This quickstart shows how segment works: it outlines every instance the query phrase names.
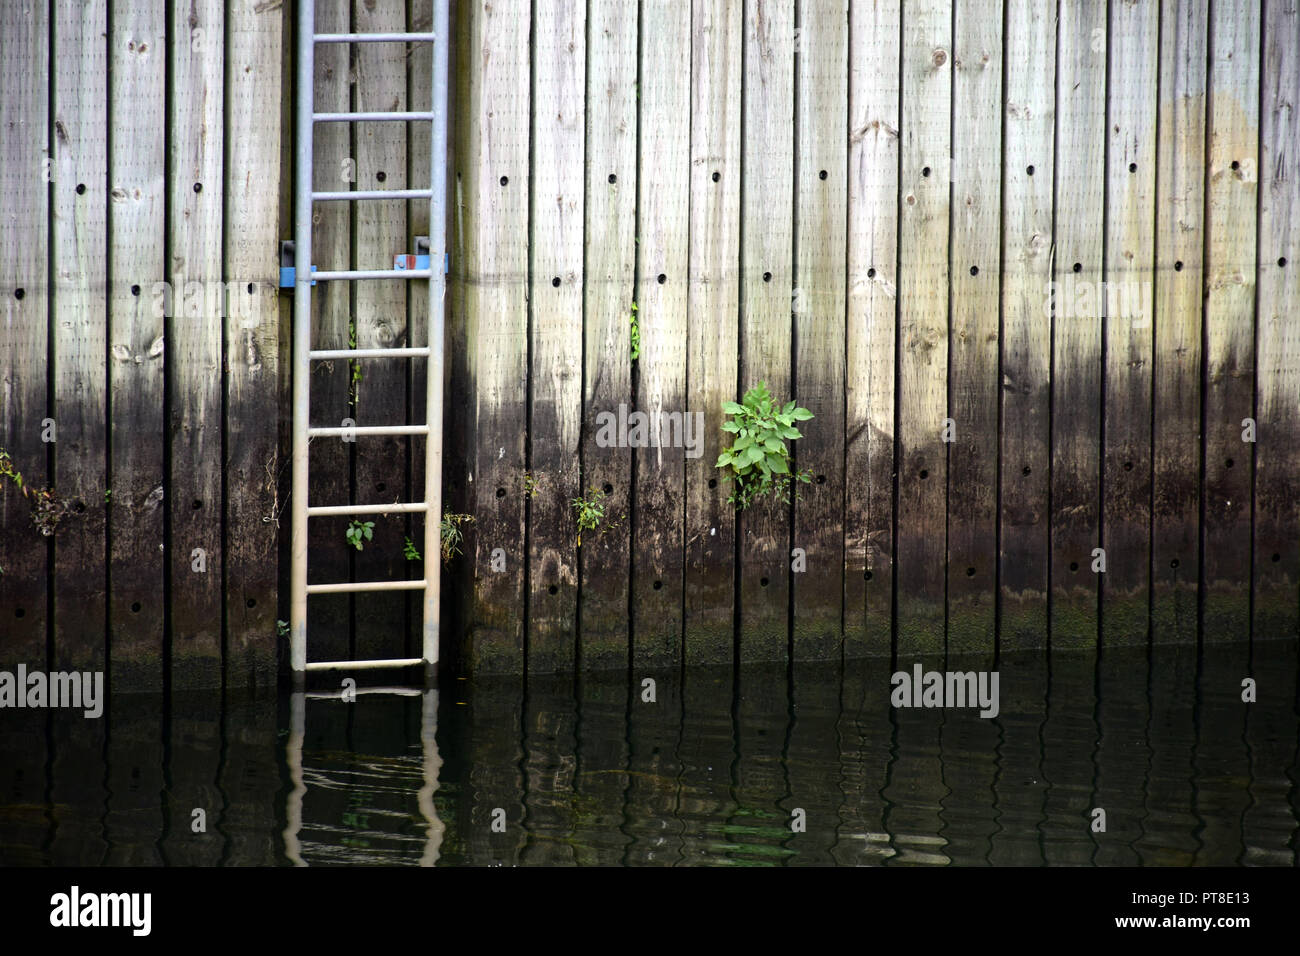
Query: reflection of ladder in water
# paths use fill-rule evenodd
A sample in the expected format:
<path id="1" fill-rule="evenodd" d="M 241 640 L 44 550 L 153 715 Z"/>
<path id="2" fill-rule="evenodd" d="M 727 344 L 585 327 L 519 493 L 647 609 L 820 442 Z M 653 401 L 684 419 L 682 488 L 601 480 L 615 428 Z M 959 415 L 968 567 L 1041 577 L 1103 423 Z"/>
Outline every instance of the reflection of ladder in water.
<path id="1" fill-rule="evenodd" d="M 442 414 L 444 268 L 435 268 L 445 262 L 446 116 L 449 33 L 448 0 L 433 0 L 432 33 L 315 34 L 315 0 L 299 0 L 296 125 L 294 325 L 291 618 L 291 668 L 299 681 L 310 670 L 400 667 L 424 664 L 428 673 L 438 662 Z M 431 109 L 427 111 L 315 113 L 313 99 L 315 44 L 362 42 L 432 42 Z M 311 265 L 313 202 L 385 200 L 427 199 L 429 203 L 429 269 L 314 271 Z M 350 190 L 336 193 L 313 190 L 313 133 L 316 122 L 380 122 L 431 121 L 429 190 Z M 345 437 L 415 435 L 426 437 L 425 501 L 389 504 L 308 506 L 308 445 L 311 437 Z M 307 662 L 307 599 L 310 594 L 386 590 L 424 590 L 421 658 L 355 661 Z M 309 517 L 389 513 L 425 513 L 424 580 L 307 584 L 307 522 Z M 311 350 L 312 285 L 319 281 L 413 280 L 428 279 L 428 345 L 421 347 L 321 350 Z M 311 427 L 309 420 L 310 362 L 394 357 L 426 358 L 426 424 L 337 427 Z"/>
<path id="2" fill-rule="evenodd" d="M 438 703 L 437 689 L 418 690 L 406 688 L 383 687 L 379 688 L 358 688 L 353 691 L 356 695 L 382 693 L 422 696 L 421 733 L 422 757 L 422 784 L 417 796 L 417 806 L 427 826 L 425 846 L 420 859 L 420 866 L 433 866 L 439 857 L 445 826 L 438 816 L 433 801 L 433 795 L 438 788 L 441 761 L 436 742 L 436 723 Z M 338 699 L 343 697 L 343 691 L 305 693 L 299 690 L 291 695 L 290 731 L 287 746 L 287 759 L 292 786 L 287 798 L 286 815 L 287 826 L 283 834 L 286 854 L 295 866 L 308 866 L 302 856 L 299 836 L 302 826 L 303 805 L 307 789 L 304 779 L 303 757 L 306 699 Z"/>

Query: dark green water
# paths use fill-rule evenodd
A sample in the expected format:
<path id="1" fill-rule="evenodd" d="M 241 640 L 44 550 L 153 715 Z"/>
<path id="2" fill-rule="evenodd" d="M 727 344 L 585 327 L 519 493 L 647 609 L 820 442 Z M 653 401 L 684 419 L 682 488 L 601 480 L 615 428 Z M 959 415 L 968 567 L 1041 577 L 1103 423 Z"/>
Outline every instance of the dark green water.
<path id="1" fill-rule="evenodd" d="M 892 708 L 888 662 L 715 673 L 642 674 L 574 680 L 456 681 L 416 696 L 363 695 L 353 702 L 288 695 L 257 701 L 207 696 L 175 700 L 165 721 L 158 698 L 118 698 L 99 721 L 60 712 L 0 711 L 0 861 L 9 865 L 321 865 L 325 864 L 552 865 L 1295 865 L 1300 847 L 1296 644 L 1276 641 L 1249 648 L 1166 649 L 1000 660 L 1000 714 L 985 720 L 974 710 Z M 1258 681 L 1258 701 L 1242 703 L 1241 679 Z M 656 677 L 656 702 L 641 701 L 641 678 Z M 1106 832 L 1091 831 L 1093 807 L 1106 810 Z M 205 811 L 207 832 L 193 833 L 194 809 Z M 496 808 L 504 811 L 505 833 L 491 828 Z M 805 831 L 790 829 L 797 808 L 804 812 Z"/>

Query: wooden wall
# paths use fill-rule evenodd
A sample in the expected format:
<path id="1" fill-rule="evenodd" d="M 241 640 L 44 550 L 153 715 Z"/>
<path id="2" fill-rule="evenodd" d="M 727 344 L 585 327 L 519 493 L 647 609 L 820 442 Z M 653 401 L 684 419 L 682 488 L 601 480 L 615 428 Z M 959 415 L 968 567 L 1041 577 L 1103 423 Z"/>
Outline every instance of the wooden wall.
<path id="1" fill-rule="evenodd" d="M 1293 0 L 1256 3 L 985 0 L 515 0 L 459 3 L 453 7 L 445 502 L 475 519 L 448 586 L 447 659 L 483 673 L 587 669 L 1158 643 L 1233 642 L 1296 637 L 1300 627 L 1300 343 L 1294 105 L 1300 97 L 1300 15 Z M 0 153 L 0 443 L 33 488 L 50 487 L 73 507 L 51 539 L 39 535 L 15 486 L 0 483 L 0 665 L 109 667 L 115 689 L 266 683 L 276 670 L 277 549 L 285 557 L 289 302 L 276 291 L 277 240 L 290 235 L 293 8 L 244 0 L 61 2 L 4 5 Z M 814 477 L 799 502 L 733 513 L 716 469 L 723 405 L 760 380 L 815 412 L 793 451 Z M 427 177 L 425 124 L 319 124 L 315 188 L 421 188 Z M 314 91 L 319 110 L 426 108 L 427 46 L 319 47 Z M 311 321 L 316 348 L 424 344 L 424 297 L 397 283 L 321 283 Z M 408 500 L 422 487 L 422 438 L 312 443 L 312 504 Z M 314 424 L 421 422 L 422 362 L 314 363 Z M 421 202 L 318 203 L 313 256 L 319 269 L 386 266 L 429 228 Z M 408 656 L 419 602 L 401 592 L 312 598 L 311 658 Z M 418 576 L 401 546 L 422 539 L 419 517 L 386 516 L 363 553 L 346 547 L 344 519 L 311 521 L 311 581 Z M 704 450 L 601 447 L 595 416 L 619 408 L 704 414 Z M 321 2 L 318 30 L 426 30 L 431 3 Z M 579 546 L 571 499 L 603 491 L 607 522 Z M 162 282 L 177 288 L 171 316 L 158 314 Z"/>
<path id="2" fill-rule="evenodd" d="M 281 215 L 282 48 L 286 10 L 254 0 L 107 0 L 88 2 L 6 2 L 0 24 L 0 151 L 0 296 L 0 443 L 31 490 L 50 487 L 70 509 L 49 538 L 30 519 L 31 504 L 10 481 L 1 485 L 0 667 L 107 669 L 112 690 L 268 685 L 275 680 L 277 497 L 281 306 L 277 286 Z"/>
<path id="3" fill-rule="evenodd" d="M 1300 15 L 1292 0 L 1258 3 L 983 0 L 609 0 L 538 0 L 528 3 L 459 4 L 456 108 L 451 330 L 464 372 L 453 379 L 463 444 L 463 508 L 478 518 L 464 568 L 468 665 L 483 672 L 970 652 L 1233 641 L 1244 662 L 1251 640 L 1300 637 L 1300 335 L 1294 106 L 1300 98 Z M 722 405 L 761 379 L 814 412 L 794 453 L 816 477 L 799 502 L 733 514 L 717 470 Z M 619 407 L 705 413 L 705 449 L 697 460 L 676 449 L 599 447 L 595 415 Z M 608 531 L 578 540 L 570 500 L 603 488 Z M 629 317 L 635 303 L 641 352 L 633 359 Z M 808 571 L 791 570 L 793 548 L 806 550 Z"/>

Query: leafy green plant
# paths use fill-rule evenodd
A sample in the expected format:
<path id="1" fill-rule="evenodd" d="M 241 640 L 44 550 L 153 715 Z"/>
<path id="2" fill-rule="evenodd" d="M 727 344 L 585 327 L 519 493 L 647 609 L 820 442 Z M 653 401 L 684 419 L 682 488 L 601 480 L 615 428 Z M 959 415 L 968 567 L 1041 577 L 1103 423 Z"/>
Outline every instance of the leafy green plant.
<path id="1" fill-rule="evenodd" d="M 638 307 L 635 301 L 631 303 L 630 324 L 631 352 L 630 354 L 631 360 L 635 361 L 639 358 L 641 345 L 641 341 L 638 322 Z"/>
<path id="2" fill-rule="evenodd" d="M 524 495 L 530 498 L 535 497 L 540 484 L 531 473 L 525 473 L 523 477 L 524 479 Z"/>
<path id="3" fill-rule="evenodd" d="M 278 619 L 276 622 L 277 632 L 280 637 L 288 637 L 290 632 L 290 624 L 286 621 Z"/>
<path id="4" fill-rule="evenodd" d="M 578 529 L 577 546 L 581 548 L 581 533 L 585 530 L 594 530 L 599 527 L 605 516 L 605 507 L 602 501 L 605 497 L 605 493 L 597 488 L 589 491 L 587 496 L 572 499 L 572 506 L 574 510 Z"/>
<path id="5" fill-rule="evenodd" d="M 462 524 L 469 524 L 474 522 L 474 516 L 467 514 L 448 514 L 443 515 L 440 522 L 440 548 L 444 565 L 449 565 L 453 558 L 460 553 L 460 547 L 463 541 Z"/>
<path id="6" fill-rule="evenodd" d="M 0 478 L 7 478 L 15 484 L 25 494 L 23 478 L 20 472 L 15 468 L 11 457 L 7 450 L 0 448 Z"/>
<path id="7" fill-rule="evenodd" d="M 793 400 L 782 406 L 774 400 L 764 381 L 745 392 L 742 403 L 725 402 L 722 411 L 731 417 L 721 428 L 735 436 L 733 444 L 721 452 L 715 467 L 725 471 L 724 479 L 734 484 L 727 501 L 740 510 L 746 509 L 757 499 L 770 493 L 788 504 L 792 487 L 797 483 L 810 483 L 812 476 L 810 470 L 791 472 L 789 451 L 784 442 L 802 437 L 794 422 L 810 420 L 814 417 L 808 409 L 797 406 Z"/>
<path id="8" fill-rule="evenodd" d="M 403 554 L 407 561 L 418 561 L 422 560 L 418 550 L 410 537 L 406 536 L 404 539 L 404 545 Z"/>
<path id="9" fill-rule="evenodd" d="M 359 551 L 363 551 L 363 540 L 373 540 L 374 521 L 362 522 L 358 520 L 352 520 L 346 532 L 346 536 L 349 543 Z"/>

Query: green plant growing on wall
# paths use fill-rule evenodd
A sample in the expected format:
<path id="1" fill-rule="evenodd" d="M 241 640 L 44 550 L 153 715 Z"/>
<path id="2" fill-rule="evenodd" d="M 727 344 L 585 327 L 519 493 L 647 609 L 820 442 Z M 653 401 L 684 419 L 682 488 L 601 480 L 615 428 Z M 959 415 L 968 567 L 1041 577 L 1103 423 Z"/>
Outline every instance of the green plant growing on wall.
<path id="1" fill-rule="evenodd" d="M 18 489 L 26 495 L 23 478 L 20 472 L 15 468 L 11 457 L 7 450 L 0 448 L 0 478 L 7 478 L 16 485 Z"/>
<path id="2" fill-rule="evenodd" d="M 722 411 L 731 417 L 721 428 L 735 436 L 733 444 L 722 450 L 715 467 L 724 470 L 724 479 L 734 486 L 727 500 L 739 510 L 745 510 L 757 499 L 770 493 L 788 504 L 791 490 L 798 483 L 810 483 L 812 475 L 810 470 L 791 472 L 789 451 L 784 441 L 802 437 L 794 422 L 810 420 L 814 417 L 808 409 L 797 406 L 793 400 L 782 406 L 774 400 L 765 383 L 761 381 L 745 393 L 741 403 L 725 402 Z"/>
<path id="3" fill-rule="evenodd" d="M 605 516 L 605 507 L 602 501 L 605 497 L 605 493 L 597 488 L 589 491 L 587 497 L 579 497 L 572 499 L 572 506 L 574 510 L 578 529 L 577 546 L 581 547 L 582 540 L 581 535 L 584 530 L 594 530 L 599 527 Z"/>
<path id="4" fill-rule="evenodd" d="M 0 447 L 0 478 L 5 478 L 12 482 L 32 505 L 32 522 L 44 537 L 51 537 L 55 532 L 60 522 L 72 508 L 70 502 L 59 495 L 53 488 L 33 489 L 26 484 L 21 473 L 16 468 L 8 451 Z"/>
<path id="5" fill-rule="evenodd" d="M 631 305 L 630 322 L 630 330 L 631 350 L 630 355 L 632 362 L 639 359 L 641 344 L 638 321 L 638 308 L 637 304 L 634 300 Z"/>
<path id="6" fill-rule="evenodd" d="M 283 638 L 288 637 L 290 630 L 290 626 L 289 622 L 283 620 L 277 619 L 276 624 L 278 635 Z"/>
<path id="7" fill-rule="evenodd" d="M 374 521 L 362 522 L 357 519 L 350 522 L 346 533 L 346 537 L 349 543 L 359 551 L 363 551 L 363 540 L 373 540 Z"/>
<path id="8" fill-rule="evenodd" d="M 404 539 L 404 544 L 403 553 L 406 560 L 411 561 L 418 561 L 422 560 L 421 555 L 410 537 L 406 536 Z"/>
<path id="9" fill-rule="evenodd" d="M 530 499 L 536 496 L 540 484 L 531 473 L 525 473 L 523 477 L 524 481 L 524 495 Z"/>
<path id="10" fill-rule="evenodd" d="M 440 548 L 444 565 L 449 565 L 454 557 L 460 553 L 460 547 L 463 541 L 463 533 L 460 525 L 474 522 L 474 516 L 467 514 L 448 514 L 443 515 L 440 522 Z"/>

